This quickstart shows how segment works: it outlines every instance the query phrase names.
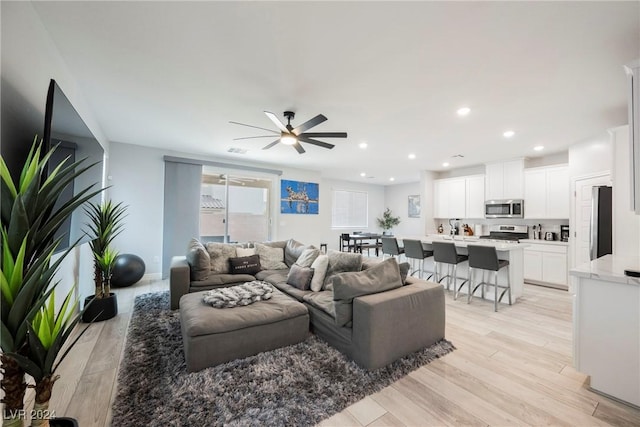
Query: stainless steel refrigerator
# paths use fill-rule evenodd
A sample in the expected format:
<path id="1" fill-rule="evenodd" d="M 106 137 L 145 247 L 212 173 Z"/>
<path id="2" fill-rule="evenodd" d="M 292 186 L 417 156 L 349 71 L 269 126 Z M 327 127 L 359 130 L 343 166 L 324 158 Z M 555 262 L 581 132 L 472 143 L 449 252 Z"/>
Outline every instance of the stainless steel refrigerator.
<path id="1" fill-rule="evenodd" d="M 590 259 L 593 260 L 605 255 L 612 253 L 612 187 L 606 186 L 594 186 L 592 190 L 591 221 L 590 226 Z"/>

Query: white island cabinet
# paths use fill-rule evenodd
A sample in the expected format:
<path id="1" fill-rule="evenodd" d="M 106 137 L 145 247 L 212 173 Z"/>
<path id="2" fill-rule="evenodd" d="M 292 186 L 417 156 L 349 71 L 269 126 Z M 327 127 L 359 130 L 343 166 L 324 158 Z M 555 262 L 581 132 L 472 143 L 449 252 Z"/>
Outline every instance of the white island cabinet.
<path id="1" fill-rule="evenodd" d="M 640 279 L 624 276 L 624 269 L 640 270 L 640 258 L 608 255 L 570 270 L 574 295 L 573 325 L 574 329 L 574 347 L 573 352 L 575 369 L 591 376 L 590 385 L 592 389 L 629 403 L 640 406 Z"/>

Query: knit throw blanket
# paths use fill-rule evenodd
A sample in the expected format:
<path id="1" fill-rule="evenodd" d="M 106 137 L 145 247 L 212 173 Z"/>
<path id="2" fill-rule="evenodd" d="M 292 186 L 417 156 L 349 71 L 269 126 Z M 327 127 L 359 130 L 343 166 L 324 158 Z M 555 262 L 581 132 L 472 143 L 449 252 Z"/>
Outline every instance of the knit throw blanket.
<path id="1" fill-rule="evenodd" d="M 258 301 L 271 299 L 273 292 L 273 286 L 266 282 L 255 280 L 256 281 L 247 282 L 243 284 L 234 286 L 206 291 L 203 297 L 204 302 L 216 308 L 230 308 L 248 305 Z"/>

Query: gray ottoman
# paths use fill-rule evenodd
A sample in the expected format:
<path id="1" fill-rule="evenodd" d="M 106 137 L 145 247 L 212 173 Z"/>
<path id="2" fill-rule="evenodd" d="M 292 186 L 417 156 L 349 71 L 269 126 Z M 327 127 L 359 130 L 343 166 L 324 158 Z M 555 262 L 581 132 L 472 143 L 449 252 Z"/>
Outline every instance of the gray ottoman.
<path id="1" fill-rule="evenodd" d="M 261 301 L 242 307 L 217 309 L 205 304 L 202 299 L 204 292 L 186 294 L 180 298 L 180 319 L 187 370 L 193 372 L 228 361 L 253 355 L 303 341 L 309 335 L 309 317 L 307 308 L 301 303 L 275 289 L 272 298 L 266 301 Z"/>

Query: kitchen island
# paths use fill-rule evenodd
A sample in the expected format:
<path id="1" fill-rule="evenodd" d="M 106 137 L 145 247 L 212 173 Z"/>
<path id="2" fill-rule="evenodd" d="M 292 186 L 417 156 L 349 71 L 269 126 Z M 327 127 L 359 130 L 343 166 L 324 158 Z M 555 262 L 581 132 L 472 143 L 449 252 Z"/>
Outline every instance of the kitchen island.
<path id="1" fill-rule="evenodd" d="M 433 241 L 453 242 L 455 244 L 458 254 L 467 255 L 467 245 L 471 244 L 475 245 L 492 246 L 496 248 L 499 260 L 500 259 L 509 261 L 509 267 L 501 269 L 498 274 L 498 282 L 502 285 L 507 283 L 507 275 L 508 273 L 511 285 L 512 303 L 516 302 L 518 298 L 522 296 L 524 284 L 524 249 L 528 245 L 520 243 L 516 243 L 482 240 L 477 237 L 459 236 L 452 237 L 448 235 L 428 235 L 424 236 L 405 236 L 398 238 L 399 244 L 402 239 L 413 239 L 421 241 L 425 249 L 432 250 L 432 245 Z M 468 278 L 468 262 L 463 262 L 457 266 L 457 275 L 461 278 Z M 425 259 L 425 270 L 433 272 L 433 257 Z M 485 294 L 486 299 L 493 301 L 494 297 L 493 288 Z M 481 278 L 481 272 L 475 272 L 474 282 Z M 468 289 L 466 285 L 461 291 L 466 296 Z M 480 297 L 480 288 L 474 294 L 474 296 Z M 507 301 L 505 296 L 501 302 Z M 459 279 L 457 283 L 462 283 Z"/>
<path id="2" fill-rule="evenodd" d="M 624 269 L 640 270 L 640 258 L 615 255 L 606 255 L 570 270 L 572 280 L 570 290 L 574 295 L 573 320 L 574 347 L 573 351 L 574 365 L 576 369 L 590 376 L 590 387 L 594 390 L 640 407 L 640 279 L 624 275 Z"/>

